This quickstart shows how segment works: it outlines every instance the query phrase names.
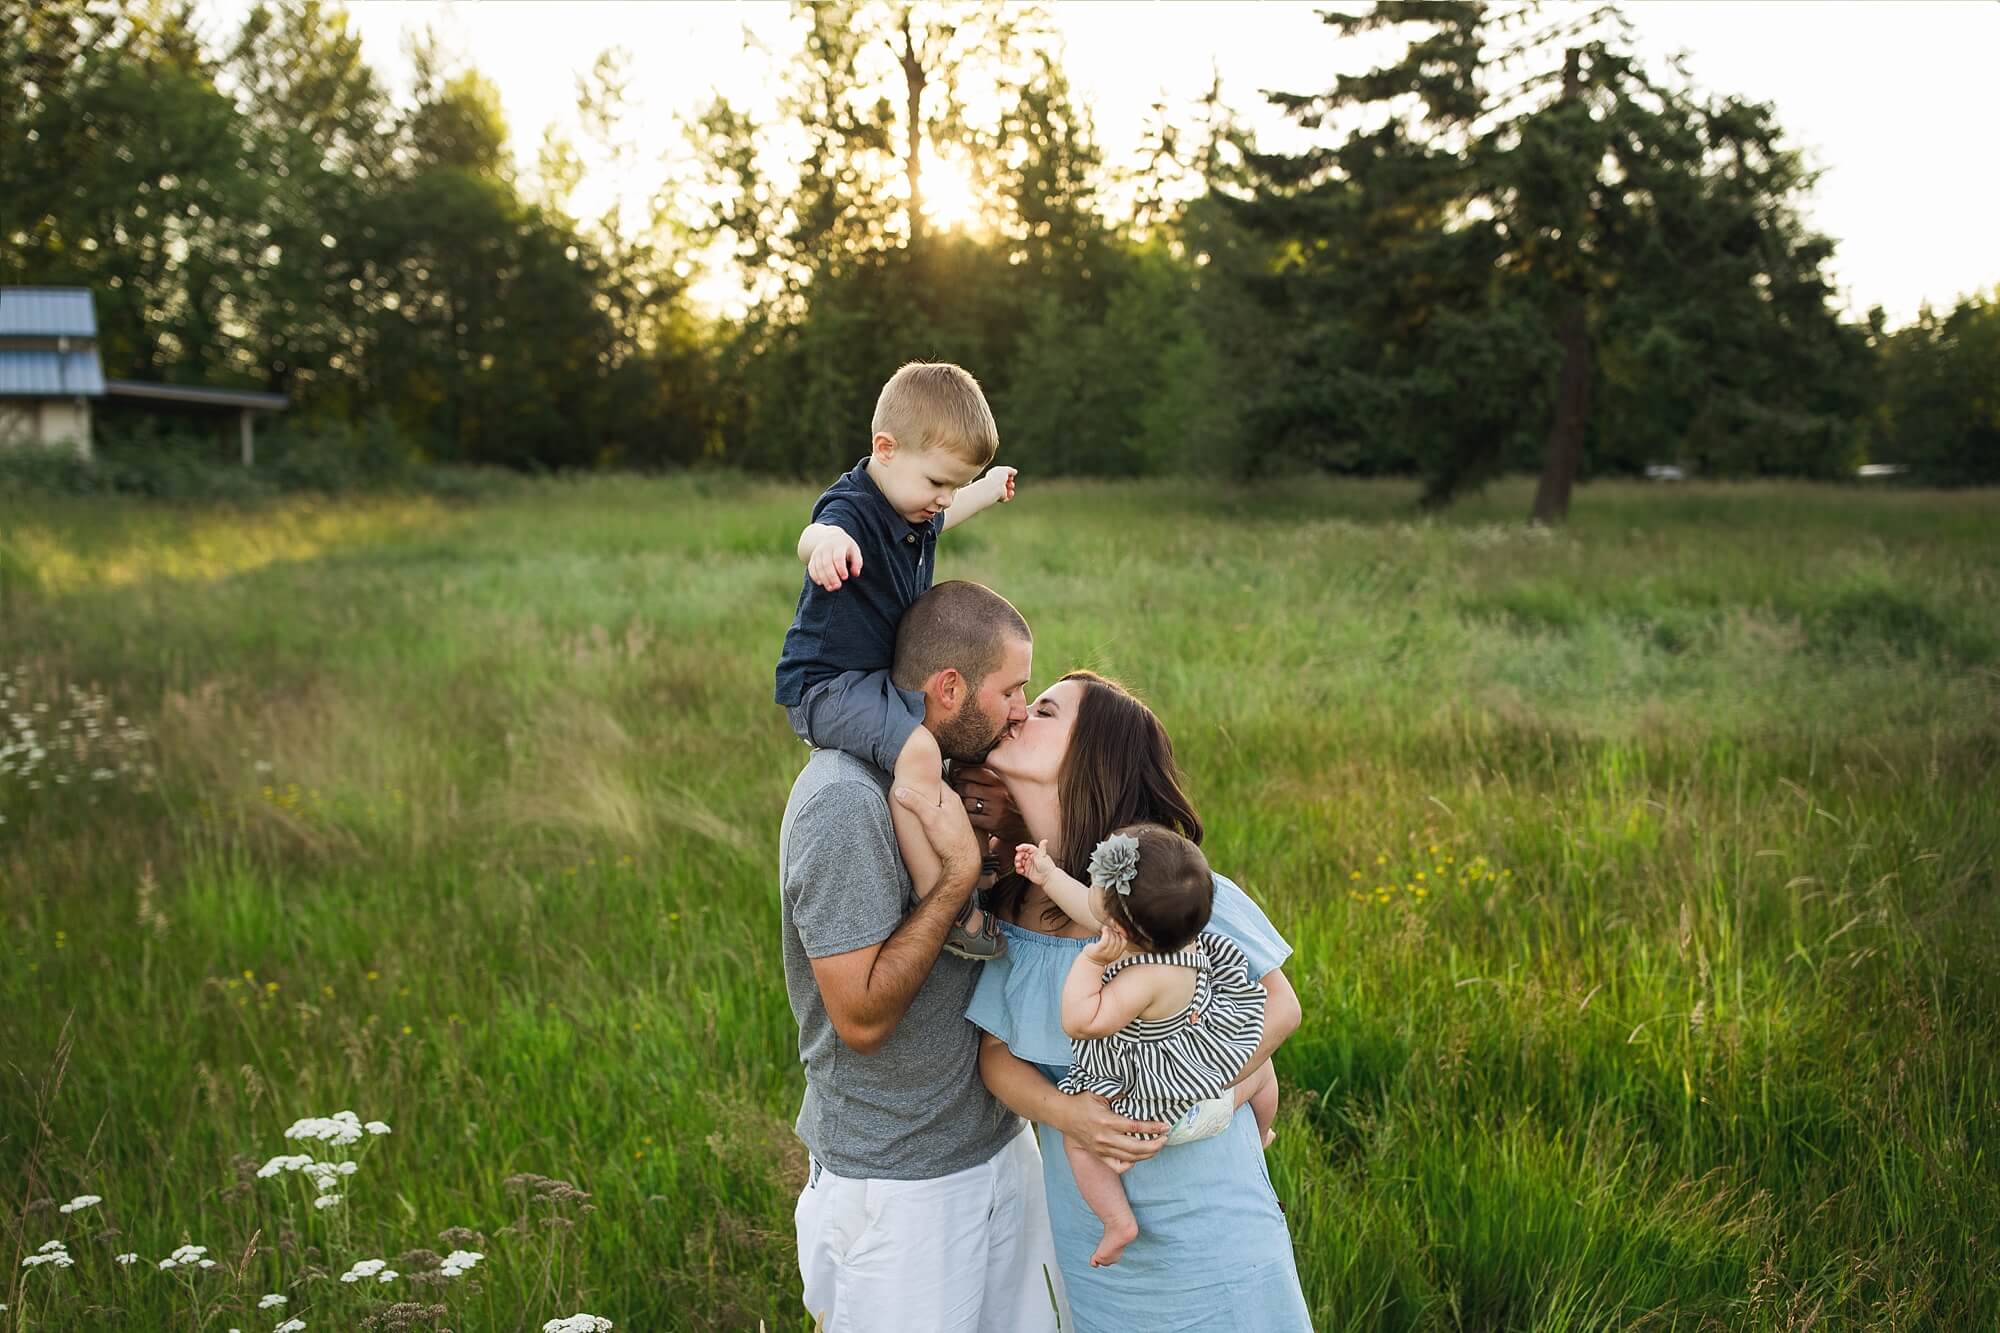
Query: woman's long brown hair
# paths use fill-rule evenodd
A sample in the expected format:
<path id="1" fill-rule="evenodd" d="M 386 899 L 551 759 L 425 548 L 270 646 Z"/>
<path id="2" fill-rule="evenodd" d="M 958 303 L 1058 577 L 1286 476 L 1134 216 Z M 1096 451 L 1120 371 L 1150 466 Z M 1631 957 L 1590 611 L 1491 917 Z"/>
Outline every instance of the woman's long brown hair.
<path id="1" fill-rule="evenodd" d="M 1058 771 L 1056 787 L 1059 824 L 1058 865 L 1081 882 L 1089 883 L 1088 862 L 1098 842 L 1120 827 L 1138 823 L 1160 824 L 1199 845 L 1203 836 L 1202 822 L 1184 789 L 1167 731 L 1152 710 L 1121 683 L 1082 669 L 1060 679 L 1083 684 L 1066 753 Z M 1003 913 L 1012 915 L 1027 887 L 1025 879 L 1009 876 L 995 888 L 995 904 Z M 1060 925 L 1068 918 L 1051 903 L 1043 914 L 1044 924 Z"/>

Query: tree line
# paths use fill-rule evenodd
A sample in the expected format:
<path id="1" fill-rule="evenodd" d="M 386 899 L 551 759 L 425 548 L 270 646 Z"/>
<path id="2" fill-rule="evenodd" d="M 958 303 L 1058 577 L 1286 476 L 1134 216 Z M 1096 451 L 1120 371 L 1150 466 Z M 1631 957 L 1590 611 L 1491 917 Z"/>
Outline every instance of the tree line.
<path id="1" fill-rule="evenodd" d="M 1871 458 L 1950 484 L 2000 480 L 2000 311 L 1979 296 L 1899 330 L 1842 319 L 1826 271 L 1833 244 L 1804 225 L 1798 207 L 1813 180 L 1766 104 L 1696 93 L 1684 71 L 1645 69 L 1615 8 L 1550 16 L 1537 3 L 1402 0 L 1324 16 L 1339 40 L 1394 33 L 1396 52 L 1378 67 L 1274 98 L 1324 146 L 1291 155 L 1262 151 L 1216 94 L 1186 116 L 1155 109 L 1137 167 L 1108 164 L 1044 12 L 1027 6 L 835 0 L 796 7 L 797 50 L 772 59 L 779 112 L 768 123 L 718 97 L 685 125 L 684 166 L 661 179 L 641 217 L 578 218 L 578 146 L 551 133 L 532 170 L 517 169 L 494 87 L 426 40 L 412 48 L 413 87 L 394 97 L 337 4 L 277 0 L 215 37 L 188 0 L 0 0 L 0 283 L 86 284 L 96 292 L 107 374 L 289 393 L 299 420 L 394 432 L 429 459 L 541 469 L 717 463 L 788 475 L 829 476 L 861 452 L 876 388 L 911 357 L 957 360 L 979 373 L 997 410 L 1007 461 L 1041 475 L 1278 474 L 1300 469 L 1417 476 L 1435 505 L 1506 470 L 1541 473 L 1535 517 L 1560 520 L 1574 480 L 1670 463 L 1704 475 L 1841 477 Z M 579 84 L 579 123 L 609 151 L 629 104 L 629 78 L 610 52 Z M 927 219 L 925 174 L 947 161 L 974 182 L 984 216 L 961 228 Z M 746 295 L 739 316 L 703 312 L 688 293 L 703 265 L 719 265 Z"/>

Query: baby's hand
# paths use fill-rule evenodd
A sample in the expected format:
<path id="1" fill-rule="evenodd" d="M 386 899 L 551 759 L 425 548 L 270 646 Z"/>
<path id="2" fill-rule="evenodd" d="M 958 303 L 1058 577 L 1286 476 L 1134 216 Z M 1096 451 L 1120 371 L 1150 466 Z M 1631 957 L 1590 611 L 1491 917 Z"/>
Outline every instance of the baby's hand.
<path id="1" fill-rule="evenodd" d="M 1015 871 L 1037 886 L 1044 886 L 1056 867 L 1052 857 L 1046 851 L 1046 839 L 1038 844 L 1019 844 L 1016 850 Z"/>
<path id="2" fill-rule="evenodd" d="M 824 539 L 814 547 L 808 562 L 808 572 L 813 581 L 828 592 L 840 589 L 844 577 L 858 577 L 862 569 L 862 555 L 854 538 L 844 531 L 838 531 Z"/>
<path id="3" fill-rule="evenodd" d="M 1009 502 L 1014 498 L 1017 472 L 1015 468 L 1002 466 L 993 468 L 987 474 L 996 481 L 996 500 L 1001 503 Z"/>
<path id="4" fill-rule="evenodd" d="M 1128 942 L 1121 929 L 1107 920 L 1102 926 L 1101 934 L 1084 947 L 1083 956 L 1102 966 L 1108 966 L 1124 955 L 1128 947 Z"/>

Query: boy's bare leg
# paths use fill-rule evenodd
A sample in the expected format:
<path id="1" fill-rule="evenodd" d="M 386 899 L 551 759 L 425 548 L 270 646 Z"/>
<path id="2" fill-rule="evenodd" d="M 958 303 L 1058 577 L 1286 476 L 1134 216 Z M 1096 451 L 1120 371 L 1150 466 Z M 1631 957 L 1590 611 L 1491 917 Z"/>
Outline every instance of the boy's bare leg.
<path id="1" fill-rule="evenodd" d="M 927 728 L 919 726 L 914 729 L 899 754 L 894 773 L 894 786 L 911 788 L 921 799 L 935 804 L 941 800 L 946 788 L 942 775 L 942 757 L 934 736 Z M 936 884 L 941 870 L 941 864 L 924 833 L 916 813 L 892 801 L 891 812 L 900 850 L 918 898 L 926 896 Z M 970 927 L 976 930 L 980 919 L 975 905 Z"/>
<path id="2" fill-rule="evenodd" d="M 1251 1105 L 1258 1129 L 1261 1143 L 1267 1149 L 1275 1139 L 1274 1121 L 1278 1102 L 1278 1084 L 1270 1061 L 1266 1059 L 1259 1067 L 1234 1087 L 1236 1105 L 1240 1106 L 1247 1102 Z"/>
<path id="3" fill-rule="evenodd" d="M 1099 1267 L 1114 1265 L 1119 1261 L 1125 1248 L 1139 1233 L 1139 1228 L 1123 1189 L 1120 1174 L 1108 1164 L 1065 1137 L 1064 1146 L 1080 1195 L 1104 1226 L 1103 1238 L 1090 1259 L 1091 1266 Z"/>

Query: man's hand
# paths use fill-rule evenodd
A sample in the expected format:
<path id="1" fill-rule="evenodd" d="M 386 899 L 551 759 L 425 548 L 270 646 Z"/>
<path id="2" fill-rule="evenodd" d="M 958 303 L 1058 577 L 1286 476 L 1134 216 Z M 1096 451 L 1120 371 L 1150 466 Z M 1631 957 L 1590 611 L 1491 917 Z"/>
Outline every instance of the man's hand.
<path id="1" fill-rule="evenodd" d="M 855 539 L 843 530 L 834 528 L 813 546 L 807 563 L 808 573 L 814 582 L 827 591 L 839 590 L 845 578 L 859 576 L 862 571 L 863 558 Z"/>
<path id="2" fill-rule="evenodd" d="M 1167 1123 L 1134 1121 L 1114 1112 L 1105 1098 L 1094 1094 L 1082 1093 L 1069 1096 L 1067 1113 L 1057 1127 L 1067 1139 L 1109 1163 L 1127 1165 L 1150 1158 L 1164 1146 L 1164 1137 L 1136 1138 L 1141 1134 L 1163 1135 L 1171 1128 Z"/>
<path id="3" fill-rule="evenodd" d="M 961 900 L 968 896 L 980 873 L 979 841 L 960 801 L 950 798 L 949 792 L 941 789 L 939 798 L 935 803 L 909 787 L 897 787 L 893 797 L 900 805 L 916 814 L 926 839 L 939 860 L 941 868 L 936 891 L 955 895 Z"/>

